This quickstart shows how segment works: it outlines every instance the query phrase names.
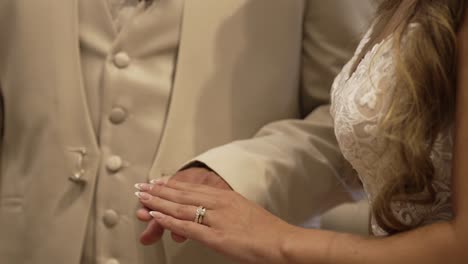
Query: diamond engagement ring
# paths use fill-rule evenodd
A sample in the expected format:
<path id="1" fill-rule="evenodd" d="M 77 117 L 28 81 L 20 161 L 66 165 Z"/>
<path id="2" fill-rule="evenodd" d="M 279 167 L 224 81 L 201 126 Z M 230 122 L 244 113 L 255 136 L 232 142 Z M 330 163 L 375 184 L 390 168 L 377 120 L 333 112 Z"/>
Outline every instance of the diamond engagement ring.
<path id="1" fill-rule="evenodd" d="M 194 221 L 195 223 L 202 224 L 204 216 L 205 216 L 206 212 L 206 208 L 202 206 L 199 206 L 196 211 L 196 215 Z"/>

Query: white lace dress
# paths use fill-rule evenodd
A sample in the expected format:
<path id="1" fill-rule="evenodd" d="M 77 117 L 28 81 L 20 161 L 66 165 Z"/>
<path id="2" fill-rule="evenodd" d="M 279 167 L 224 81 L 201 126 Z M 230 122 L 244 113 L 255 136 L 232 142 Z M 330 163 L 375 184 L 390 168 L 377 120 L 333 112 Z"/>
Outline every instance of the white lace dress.
<path id="1" fill-rule="evenodd" d="M 335 79 L 332 89 L 332 102 L 331 113 L 334 119 L 335 131 L 339 145 L 344 156 L 357 172 L 371 203 L 388 180 L 385 175 L 394 168 L 395 159 L 391 155 L 391 147 L 387 139 L 379 134 L 377 127 L 387 112 L 390 101 L 397 85 L 394 80 L 395 74 L 394 61 L 392 49 L 393 42 L 391 37 L 374 46 L 361 61 L 355 72 L 351 73 L 353 66 L 372 35 L 368 32 L 360 44 L 354 56 Z M 451 197 L 451 170 L 452 148 L 452 135 L 448 133 L 444 135 L 440 135 L 434 146 L 431 157 L 436 170 L 433 185 L 437 195 L 434 203 L 429 205 L 423 205 L 405 202 L 393 202 L 392 209 L 397 219 L 411 226 L 424 225 L 452 218 Z M 371 223 L 374 235 L 381 236 L 388 235 L 385 231 L 377 225 L 373 216 Z M 412 24 L 408 34 L 417 26 Z M 404 49 L 404 41 L 401 48 Z"/>

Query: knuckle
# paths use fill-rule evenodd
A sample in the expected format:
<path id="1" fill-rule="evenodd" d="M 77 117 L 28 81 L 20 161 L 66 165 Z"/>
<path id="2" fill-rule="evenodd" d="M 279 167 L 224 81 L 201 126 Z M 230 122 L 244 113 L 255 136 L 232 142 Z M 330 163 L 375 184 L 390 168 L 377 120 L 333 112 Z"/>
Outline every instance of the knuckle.
<path id="1" fill-rule="evenodd" d="M 222 207 L 222 203 L 221 199 L 215 199 L 217 200 L 213 200 L 212 203 L 212 207 L 215 208 L 220 208 Z"/>
<path id="2" fill-rule="evenodd" d="M 178 218 L 183 218 L 187 215 L 188 207 L 189 206 L 184 205 L 180 205 L 176 207 L 175 212 L 175 216 Z"/>
<path id="3" fill-rule="evenodd" d="M 175 220 L 176 219 L 170 216 L 166 216 L 164 220 L 167 224 L 168 226 L 172 228 L 173 227 L 176 225 Z"/>
<path id="4" fill-rule="evenodd" d="M 179 218 L 180 218 L 183 213 L 183 209 L 182 206 L 177 206 L 175 209 L 175 216 Z"/>
<path id="5" fill-rule="evenodd" d="M 147 205 L 148 206 L 150 206 L 150 208 L 155 209 L 160 207 L 161 203 L 161 198 L 160 198 L 157 196 L 153 196 L 151 200 Z"/>
<path id="6" fill-rule="evenodd" d="M 186 191 L 180 191 L 179 194 L 180 197 L 185 198 L 190 197 L 190 193 Z"/>
<path id="7" fill-rule="evenodd" d="M 153 185 L 153 186 L 150 191 L 150 192 L 152 195 L 156 195 L 162 192 L 163 190 L 162 186 L 158 185 Z"/>
<path id="8" fill-rule="evenodd" d="M 181 234 L 182 235 L 186 237 L 188 233 L 190 226 L 190 224 L 191 223 L 183 221 L 185 222 L 181 222 L 179 226 Z"/>
<path id="9" fill-rule="evenodd" d="M 179 178 L 180 180 L 181 175 L 175 175 L 177 176 L 173 176 L 167 183 L 166 186 L 173 188 L 177 188 L 179 183 Z"/>
<path id="10" fill-rule="evenodd" d="M 224 198 L 218 200 L 219 204 L 219 206 L 223 208 L 228 206 L 232 204 L 235 199 L 235 197 L 229 193 L 224 193 L 222 197 Z"/>
<path id="11" fill-rule="evenodd" d="M 207 243 L 212 246 L 214 246 L 226 244 L 227 238 L 226 233 L 220 230 L 213 230 L 213 232 L 211 238 Z"/>

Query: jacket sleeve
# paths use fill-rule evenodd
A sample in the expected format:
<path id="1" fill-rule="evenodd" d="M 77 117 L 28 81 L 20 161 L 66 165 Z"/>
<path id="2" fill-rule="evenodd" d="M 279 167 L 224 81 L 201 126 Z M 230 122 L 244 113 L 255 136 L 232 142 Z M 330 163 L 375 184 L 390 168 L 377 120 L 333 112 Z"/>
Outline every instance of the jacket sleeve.
<path id="1" fill-rule="evenodd" d="M 352 55 L 361 36 L 366 29 L 373 14 L 372 0 L 335 0 L 329 1 L 311 0 L 306 2 L 304 18 L 301 89 L 300 103 L 304 119 L 278 121 L 268 125 L 261 129 L 254 138 L 233 143 L 210 150 L 194 159 L 205 164 L 226 180 L 235 191 L 256 202 L 277 215 L 293 223 L 301 223 L 311 216 L 322 212 L 351 198 L 346 185 L 340 180 L 340 176 L 349 169 L 349 165 L 342 156 L 337 143 L 329 110 L 330 88 L 334 78 Z"/>

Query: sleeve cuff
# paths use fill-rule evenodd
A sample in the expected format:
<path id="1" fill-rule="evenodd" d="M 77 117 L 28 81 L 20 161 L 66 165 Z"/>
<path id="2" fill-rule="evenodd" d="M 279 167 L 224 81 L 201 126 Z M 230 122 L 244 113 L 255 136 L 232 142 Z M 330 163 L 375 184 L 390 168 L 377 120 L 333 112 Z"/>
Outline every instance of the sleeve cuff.
<path id="1" fill-rule="evenodd" d="M 213 171 L 226 181 L 229 186 L 235 191 L 239 193 L 248 199 L 253 201 L 261 205 L 266 205 L 267 198 L 261 195 L 265 193 L 263 190 L 268 184 L 265 179 L 260 164 L 256 163 L 245 151 L 240 150 L 233 144 L 209 150 L 195 158 L 182 167 L 184 169 L 197 165 L 203 164 L 203 166 Z"/>

